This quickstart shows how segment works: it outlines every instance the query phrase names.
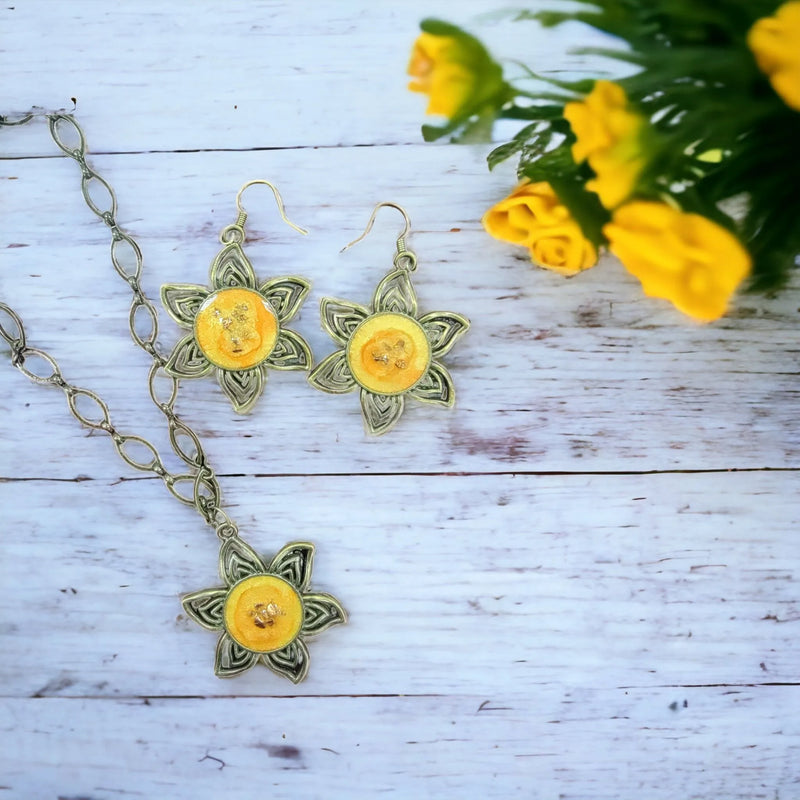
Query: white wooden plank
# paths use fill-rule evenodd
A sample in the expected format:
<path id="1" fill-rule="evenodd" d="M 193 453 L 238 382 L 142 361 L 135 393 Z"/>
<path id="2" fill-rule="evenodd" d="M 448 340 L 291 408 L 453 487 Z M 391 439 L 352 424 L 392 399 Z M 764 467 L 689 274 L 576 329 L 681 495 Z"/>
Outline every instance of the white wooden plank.
<path id="1" fill-rule="evenodd" d="M 223 488 L 243 533 L 260 551 L 271 552 L 294 538 L 310 538 L 318 544 L 315 585 L 340 597 L 352 616 L 349 626 L 328 631 L 311 644 L 312 672 L 298 688 L 260 668 L 232 681 L 219 681 L 211 672 L 215 635 L 201 630 L 181 613 L 178 594 L 217 585 L 215 538 L 189 509 L 176 505 L 154 480 L 103 482 L 12 481 L 0 485 L 0 505 L 5 511 L 1 618 L 6 636 L 0 683 L 6 696 L 36 695 L 389 694 L 481 694 L 489 684 L 505 695 L 535 696 L 542 685 L 606 688 L 796 682 L 800 648 L 795 630 L 800 614 L 796 593 L 798 505 L 780 472 L 691 475 L 601 476 L 364 476 L 225 479 Z"/>
<path id="2" fill-rule="evenodd" d="M 410 240 L 421 258 L 415 279 L 422 307 L 457 310 L 470 316 L 474 327 L 448 358 L 459 396 L 454 412 L 412 406 L 396 431 L 378 442 L 364 437 L 356 396 L 331 397 L 310 390 L 300 374 L 277 374 L 251 418 L 235 416 L 212 380 L 185 383 L 180 406 L 208 439 L 214 466 L 225 472 L 551 471 L 755 468 L 797 466 L 800 446 L 795 410 L 797 398 L 796 285 L 776 299 L 742 297 L 732 315 L 710 326 L 696 326 L 663 303 L 643 297 L 637 282 L 611 261 L 571 281 L 534 268 L 511 248 L 489 239 L 478 227 L 479 214 L 510 184 L 509 175 L 486 175 L 480 149 L 404 147 L 402 160 L 393 156 L 394 148 L 102 157 L 94 161 L 120 193 L 120 220 L 141 241 L 145 254 L 144 286 L 154 298 L 162 281 L 205 282 L 220 228 L 233 220 L 233 195 L 246 178 L 268 175 L 282 187 L 291 216 L 313 230 L 306 240 L 279 223 L 269 193 L 246 195 L 252 226 L 248 251 L 261 274 L 302 273 L 314 280 L 314 290 L 297 323 L 320 359 L 334 348 L 318 324 L 317 302 L 326 293 L 366 302 L 389 264 L 399 220 L 384 211 L 371 238 L 343 256 L 336 252 L 362 229 L 373 203 L 388 198 L 407 204 L 417 231 Z M 110 267 L 106 230 L 81 203 L 75 164 L 51 159 L 5 163 L 9 206 L 2 223 L 14 246 L 0 251 L 0 290 L 29 324 L 31 340 L 53 350 L 73 380 L 101 391 L 122 424 L 154 434 L 163 426 L 145 391 L 146 357 L 134 350 L 127 337 L 128 289 Z M 113 453 L 94 442 L 65 414 L 62 396 L 31 385 L 4 364 L 0 376 L 9 391 L 0 396 L 0 471 L 8 475 L 60 477 L 124 475 Z M 164 318 L 162 339 L 167 347 L 178 337 L 176 326 Z M 264 448 L 265 431 L 281 449 Z M 26 448 L 17 447 L 21 430 L 26 431 Z M 42 125 L 27 134 L 46 137 Z"/>
<path id="3" fill-rule="evenodd" d="M 24 0 L 0 7 L 0 28 L 5 32 L 0 62 L 5 76 L 1 114 L 37 105 L 50 110 L 74 107 L 91 130 L 96 151 L 191 150 L 353 145 L 419 141 L 427 98 L 406 91 L 406 68 L 420 19 L 436 15 L 474 28 L 503 59 L 522 58 L 545 72 L 585 69 L 584 62 L 566 51 L 574 44 L 574 28 L 544 31 L 536 25 L 515 23 L 506 3 L 471 0 L 454 5 L 444 0 L 406 0 L 401 4 L 333 0 L 293 3 L 264 0 L 249 2 L 192 2 L 192 9 L 151 0 L 107 6 L 98 0 L 65 4 L 41 0 Z M 14 140 L 13 154 L 42 153 L 41 143 L 25 138 Z M 582 45 L 605 43 L 599 36 L 583 31 Z"/>
<path id="4" fill-rule="evenodd" d="M 2 752 L 3 798 L 51 797 L 102 800 L 131 796 L 200 800 L 224 796 L 288 798 L 373 798 L 384 794 L 402 798 L 478 797 L 558 797 L 567 800 L 616 800 L 621 797 L 769 800 L 796 795 L 800 741 L 796 687 L 769 687 L 633 690 L 587 690 L 546 687 L 527 699 L 506 698 L 490 685 L 478 696 L 358 698 L 249 698 L 123 701 L 48 699 L 6 701 L 0 710 L 0 728 L 7 743 Z M 34 756 L 38 766 L 33 772 L 24 767 Z"/>

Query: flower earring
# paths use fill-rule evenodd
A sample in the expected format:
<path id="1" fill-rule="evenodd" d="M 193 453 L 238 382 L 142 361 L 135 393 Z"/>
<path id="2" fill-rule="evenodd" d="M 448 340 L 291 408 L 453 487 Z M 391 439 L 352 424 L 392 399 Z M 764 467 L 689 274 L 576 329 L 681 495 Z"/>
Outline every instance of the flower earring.
<path id="1" fill-rule="evenodd" d="M 395 208 L 403 214 L 406 226 L 398 239 L 392 269 L 377 285 L 370 308 L 345 300 L 327 297 L 321 300 L 320 308 L 323 327 L 340 347 L 314 368 L 307 378 L 313 387 L 335 394 L 346 393 L 359 388 L 362 413 L 366 431 L 372 435 L 381 435 L 391 430 L 403 414 L 405 394 L 424 402 L 452 408 L 455 400 L 455 390 L 449 372 L 439 361 L 469 328 L 469 319 L 452 312 L 431 312 L 419 317 L 416 294 L 409 275 L 417 266 L 417 256 L 407 249 L 405 240 L 410 230 L 409 216 L 401 206 L 385 201 L 376 206 L 362 235 L 343 248 L 342 252 L 365 238 L 371 230 L 378 210 L 383 206 Z"/>
<path id="2" fill-rule="evenodd" d="M 199 379 L 215 372 L 219 384 L 238 414 L 249 412 L 264 390 L 269 370 L 309 370 L 313 361 L 309 346 L 300 335 L 284 327 L 298 312 L 310 289 L 310 282 L 298 276 L 275 277 L 259 283 L 253 268 L 242 248 L 245 237 L 244 227 L 247 215 L 240 202 L 244 189 L 256 184 L 264 184 L 272 188 L 282 220 L 303 235 L 308 233 L 287 219 L 280 192 L 267 180 L 254 180 L 245 184 L 236 196 L 238 215 L 236 222 L 224 228 L 218 237 L 223 245 L 210 266 L 210 287 L 190 284 L 167 284 L 161 287 L 162 302 L 170 315 L 180 326 L 192 331 L 176 344 L 165 367 L 166 372 L 176 378 Z"/>

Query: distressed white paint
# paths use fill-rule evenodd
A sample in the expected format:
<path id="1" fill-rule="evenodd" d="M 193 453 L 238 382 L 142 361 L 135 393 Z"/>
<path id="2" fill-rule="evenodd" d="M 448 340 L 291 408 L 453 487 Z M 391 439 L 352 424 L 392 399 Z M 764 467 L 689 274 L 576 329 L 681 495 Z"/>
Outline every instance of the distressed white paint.
<path id="1" fill-rule="evenodd" d="M 31 782 L 23 765 L 36 753 L 38 786 L 46 797 L 169 797 L 178 800 L 226 797 L 314 798 L 391 796 L 405 798 L 480 797 L 561 797 L 579 800 L 615 800 L 627 796 L 661 800 L 718 796 L 735 800 L 775 800 L 777 784 L 788 789 L 778 797 L 794 797 L 798 757 L 796 716 L 776 730 L 775 719 L 785 715 L 793 691 L 786 687 L 627 690 L 538 686 L 525 697 L 508 698 L 488 684 L 484 693 L 472 696 L 241 698 L 146 700 L 46 699 L 8 701 L 0 710 L 0 729 L 9 742 L 12 760 L 3 780 L 17 785 Z"/>
<path id="2" fill-rule="evenodd" d="M 309 680 L 296 688 L 261 670 L 224 683 L 210 675 L 214 635 L 197 629 L 180 614 L 179 593 L 216 583 L 214 538 L 154 480 L 129 473 L 102 435 L 88 435 L 67 414 L 61 393 L 39 389 L 0 363 L 0 505 L 3 531 L 0 791 L 3 797 L 250 797 L 424 797 L 793 798 L 798 783 L 798 568 L 797 283 L 776 300 L 744 296 L 726 319 L 702 328 L 642 295 L 635 281 L 611 261 L 570 282 L 539 270 L 480 230 L 479 215 L 514 182 L 510 169 L 485 172 L 485 148 L 419 144 L 424 99 L 403 91 L 405 60 L 420 17 L 456 13 L 444 2 L 195 3 L 190 14 L 159 3 L 39 2 L 0 8 L 3 88 L 0 110 L 65 106 L 74 95 L 96 167 L 119 192 L 119 221 L 143 244 L 146 289 L 154 297 L 162 281 L 205 281 L 220 227 L 233 221 L 233 197 L 244 180 L 265 176 L 280 184 L 290 217 L 313 231 L 303 240 L 278 222 L 270 195 L 251 189 L 248 251 L 260 275 L 297 272 L 314 279 L 314 292 L 296 323 L 320 358 L 333 347 L 318 327 L 316 302 L 327 293 L 365 301 L 389 264 L 398 219 L 383 211 L 370 238 L 343 256 L 336 251 L 361 231 L 374 202 L 395 199 L 411 212 L 420 267 L 415 279 L 423 309 L 450 309 L 470 315 L 474 327 L 448 358 L 460 397 L 452 413 L 412 406 L 394 433 L 373 442 L 362 435 L 356 398 L 312 394 L 299 374 L 277 374 L 251 417 L 235 418 L 210 381 L 186 385 L 179 406 L 204 437 L 232 512 L 253 544 L 266 553 L 293 539 L 310 538 L 319 546 L 314 585 L 340 595 L 353 620 L 312 642 Z M 0 295 L 24 315 L 32 342 L 53 351 L 72 380 L 101 391 L 120 427 L 166 442 L 144 386 L 147 363 L 126 337 L 127 289 L 109 267 L 107 234 L 81 203 L 75 163 L 57 157 L 42 123 L 0 133 L 0 168 Z M 496 14 L 500 4 L 461 2 L 456 20 L 474 25 L 503 55 L 530 56 L 538 69 L 580 70 L 581 61 L 563 54 L 576 29 L 548 36 Z M 178 331 L 165 319 L 161 339 L 168 347 Z"/>

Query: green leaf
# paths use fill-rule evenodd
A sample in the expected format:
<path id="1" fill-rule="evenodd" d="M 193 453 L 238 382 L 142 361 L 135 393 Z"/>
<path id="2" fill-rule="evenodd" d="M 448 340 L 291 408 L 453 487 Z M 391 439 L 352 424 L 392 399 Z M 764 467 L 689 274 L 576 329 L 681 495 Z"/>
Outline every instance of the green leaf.
<path id="1" fill-rule="evenodd" d="M 610 213 L 602 206 L 597 195 L 585 189 L 585 184 L 579 181 L 553 177 L 550 182 L 555 192 L 581 228 L 583 235 L 597 247 L 605 244 L 606 240 L 601 228 L 610 220 Z"/>

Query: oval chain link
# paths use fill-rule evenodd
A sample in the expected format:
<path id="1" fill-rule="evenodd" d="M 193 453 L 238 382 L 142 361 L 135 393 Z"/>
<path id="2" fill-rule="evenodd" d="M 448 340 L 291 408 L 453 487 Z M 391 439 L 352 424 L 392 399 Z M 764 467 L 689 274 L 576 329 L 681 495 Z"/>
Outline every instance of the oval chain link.
<path id="1" fill-rule="evenodd" d="M 23 323 L 14 310 L 0 301 L 0 337 L 11 347 L 11 363 L 36 384 L 57 386 L 65 392 L 70 412 L 82 425 L 109 434 L 121 458 L 134 469 L 153 473 L 162 479 L 170 493 L 182 503 L 193 506 L 222 540 L 238 534 L 238 528 L 221 506 L 221 490 L 214 472 L 209 465 L 199 437 L 174 411 L 179 386 L 177 381 L 162 370 L 168 361 L 157 348 L 158 326 L 157 308 L 141 289 L 140 282 L 143 260 L 141 249 L 132 237 L 120 229 L 116 221 L 117 203 L 115 192 L 109 183 L 89 165 L 86 159 L 86 142 L 84 132 L 72 116 L 65 114 L 47 115 L 51 137 L 60 150 L 75 161 L 81 169 L 81 190 L 87 206 L 109 228 L 111 235 L 111 261 L 115 270 L 130 287 L 133 294 L 129 316 L 129 330 L 133 342 L 151 356 L 154 362 L 148 377 L 148 387 L 152 401 L 166 417 L 171 447 L 180 460 L 190 468 L 190 474 L 173 474 L 165 468 L 157 450 L 149 441 L 137 435 L 120 433 L 112 423 L 107 405 L 95 392 L 69 383 L 63 378 L 59 365 L 53 357 L 40 349 L 28 346 Z M 159 379 L 171 381 L 167 400 L 160 397 L 156 383 Z M 12 123 L 0 116 L 0 126 L 25 124 L 36 115 L 31 115 L 22 120 Z M 83 405 L 93 404 L 94 418 L 88 409 L 80 410 L 78 404 L 83 398 Z M 99 194 L 104 195 L 103 209 L 99 203 Z M 43 375 L 44 367 L 50 368 L 50 375 Z M 137 325 L 147 327 L 146 336 Z M 185 493 L 178 487 L 187 487 Z"/>

